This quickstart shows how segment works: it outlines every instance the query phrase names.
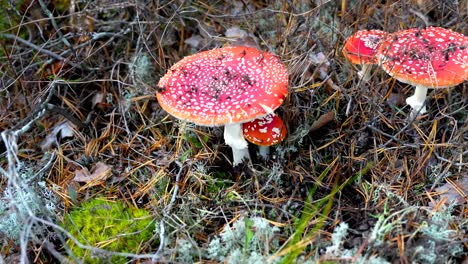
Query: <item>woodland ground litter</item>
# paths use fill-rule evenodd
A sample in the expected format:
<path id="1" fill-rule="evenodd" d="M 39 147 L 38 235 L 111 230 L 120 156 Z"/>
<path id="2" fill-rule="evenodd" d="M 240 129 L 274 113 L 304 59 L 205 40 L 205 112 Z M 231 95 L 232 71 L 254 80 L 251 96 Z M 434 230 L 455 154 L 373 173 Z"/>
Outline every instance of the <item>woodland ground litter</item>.
<path id="1" fill-rule="evenodd" d="M 96 262 L 116 254 L 124 260 L 190 263 L 300 263 L 330 262 L 395 263 L 442 263 L 467 261 L 467 82 L 449 89 L 430 90 L 427 102 L 429 112 L 413 122 L 407 121 L 410 110 L 403 99 L 412 94 L 414 87 L 396 81 L 375 66 L 369 83 L 358 80 L 359 66 L 349 64 L 340 52 L 344 40 L 359 29 L 380 29 L 389 33 L 413 27 L 440 26 L 468 35 L 468 1 L 1 1 L 2 12 L 0 21 L 0 262 L 12 263 L 20 260 L 40 263 L 79 261 L 68 248 L 81 241 Z M 233 168 L 231 150 L 224 144 L 222 128 L 211 128 L 180 122 L 159 107 L 155 94 L 158 80 L 175 63 L 188 54 L 237 43 L 239 35 L 280 58 L 289 71 L 289 95 L 276 113 L 287 123 L 288 138 L 271 150 L 271 159 L 263 161 L 251 145 L 252 164 Z M 85 240 L 70 240 L 62 223 L 81 204 L 95 198 L 108 201 L 122 201 L 129 208 L 140 208 L 149 212 L 153 220 L 153 237 L 138 244 L 134 252 L 109 253 L 107 246 L 129 234 L 112 234 L 97 245 L 86 244 Z"/>

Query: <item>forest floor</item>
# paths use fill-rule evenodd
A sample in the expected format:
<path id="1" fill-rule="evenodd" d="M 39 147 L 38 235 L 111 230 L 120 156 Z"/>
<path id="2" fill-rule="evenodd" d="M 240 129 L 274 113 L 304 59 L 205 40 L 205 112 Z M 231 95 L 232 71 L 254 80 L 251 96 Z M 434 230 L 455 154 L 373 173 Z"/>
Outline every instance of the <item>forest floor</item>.
<path id="1" fill-rule="evenodd" d="M 438 26 L 468 35 L 468 2 L 438 0 L 416 1 L 295 1 L 194 1 L 94 1 L 40 0 L 36 1 L 1 1 L 0 30 L 0 129 L 2 137 L 0 144 L 0 263 L 73 263 L 83 260 L 87 263 L 195 263 L 453 263 L 467 261 L 468 241 L 468 179 L 468 88 L 465 82 L 453 88 L 430 90 L 427 102 L 429 112 L 411 121 L 405 99 L 414 92 L 414 87 L 397 81 L 375 66 L 369 82 L 361 81 L 356 73 L 361 67 L 349 63 L 341 52 L 344 40 L 359 29 L 376 29 L 392 32 L 415 27 Z M 197 126 L 177 120 L 162 109 L 155 97 L 158 81 L 172 65 L 184 57 L 200 51 L 236 44 L 240 36 L 280 58 L 289 71 L 289 94 L 277 113 L 286 123 L 288 134 L 286 140 L 273 147 L 269 160 L 260 159 L 255 146 L 249 146 L 253 162 L 233 168 L 231 150 L 224 142 L 222 128 Z"/>

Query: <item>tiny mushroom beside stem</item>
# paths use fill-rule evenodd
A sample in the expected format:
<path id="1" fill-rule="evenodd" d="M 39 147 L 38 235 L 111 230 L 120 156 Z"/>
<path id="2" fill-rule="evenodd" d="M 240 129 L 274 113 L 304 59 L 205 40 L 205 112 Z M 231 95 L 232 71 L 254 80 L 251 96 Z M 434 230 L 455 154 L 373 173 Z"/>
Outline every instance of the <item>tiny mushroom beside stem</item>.
<path id="1" fill-rule="evenodd" d="M 273 113 L 261 118 L 259 118 L 249 122 L 243 123 L 243 129 L 244 137 L 250 142 L 254 144 L 259 146 L 259 151 L 260 155 L 263 159 L 267 159 L 269 154 L 269 147 L 283 141 L 287 134 L 287 130 L 285 125 L 282 119 L 276 114 Z"/>
<path id="2" fill-rule="evenodd" d="M 380 66 L 389 74 L 401 82 L 410 84 L 416 87 L 414 95 L 407 98 L 406 103 L 412 107 L 411 117 L 414 118 L 419 114 L 423 114 L 427 112 L 425 104 L 428 88 L 443 88 L 455 86 L 463 82 L 468 79 L 468 38 L 462 34 L 446 29 L 438 27 L 430 27 L 422 29 L 415 28 L 397 32 L 386 38 L 380 45 L 377 56 Z"/>
<path id="3" fill-rule="evenodd" d="M 271 113 L 282 104 L 288 92 L 288 75 L 285 67 L 276 56 L 270 53 L 260 51 L 254 48 L 242 46 L 231 46 L 197 53 L 186 57 L 172 66 L 160 80 L 158 84 L 159 89 L 156 94 L 160 106 L 170 114 L 177 118 L 203 126 L 224 126 L 224 136 L 226 144 L 232 148 L 234 166 L 249 158 L 248 149 L 248 144 L 245 140 L 242 131 L 242 123 L 259 118 Z"/>
<path id="4" fill-rule="evenodd" d="M 355 33 L 346 39 L 345 43 L 342 49 L 343 54 L 350 62 L 354 64 L 358 64 L 362 65 L 362 69 L 358 72 L 358 76 L 363 80 L 367 82 L 370 80 L 370 69 L 372 65 L 377 64 L 377 60 L 376 55 L 377 51 L 382 40 L 388 35 L 385 31 L 375 30 L 360 30 Z"/>

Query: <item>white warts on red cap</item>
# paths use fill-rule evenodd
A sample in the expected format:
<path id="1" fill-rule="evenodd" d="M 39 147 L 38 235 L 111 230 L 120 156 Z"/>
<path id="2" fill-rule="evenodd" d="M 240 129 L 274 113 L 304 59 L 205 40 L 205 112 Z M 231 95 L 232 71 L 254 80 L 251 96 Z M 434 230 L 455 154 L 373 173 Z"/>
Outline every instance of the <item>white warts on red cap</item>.
<path id="1" fill-rule="evenodd" d="M 422 85 L 428 88 L 433 88 L 450 87 L 459 84 L 468 78 L 468 38 L 462 34 L 446 29 L 435 27 L 429 27 L 424 29 L 410 29 L 397 32 L 393 34 L 381 43 L 378 56 L 379 62 L 382 68 L 390 75 L 403 82 L 415 85 Z"/>
<path id="2" fill-rule="evenodd" d="M 268 114 L 281 105 L 287 93 L 288 78 L 287 71 L 278 58 L 267 52 L 262 52 L 250 47 L 226 47 L 218 49 L 202 52 L 187 57 L 175 64 L 161 80 L 158 84 L 162 91 L 157 93 L 159 104 L 169 113 L 181 119 L 201 125 L 214 126 L 221 126 L 225 124 L 244 122 Z"/>

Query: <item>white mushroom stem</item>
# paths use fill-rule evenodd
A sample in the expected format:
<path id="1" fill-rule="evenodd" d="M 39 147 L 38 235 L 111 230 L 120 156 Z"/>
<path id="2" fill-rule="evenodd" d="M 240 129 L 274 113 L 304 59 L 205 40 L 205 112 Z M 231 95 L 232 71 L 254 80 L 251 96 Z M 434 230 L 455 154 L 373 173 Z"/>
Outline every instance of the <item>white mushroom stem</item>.
<path id="1" fill-rule="evenodd" d="M 416 86 L 415 93 L 411 96 L 406 99 L 406 103 L 411 106 L 412 110 L 412 115 L 416 115 L 419 111 L 419 114 L 423 114 L 427 112 L 425 104 L 425 101 L 427 96 L 428 88 L 423 86 Z"/>
<path id="2" fill-rule="evenodd" d="M 371 78 L 371 74 L 370 74 L 372 66 L 372 64 L 363 64 L 361 70 L 357 73 L 360 79 L 366 82 L 369 82 Z"/>
<path id="3" fill-rule="evenodd" d="M 224 130 L 224 135 L 225 143 L 231 147 L 233 152 L 233 166 L 240 164 L 245 159 L 251 159 L 248 150 L 248 144 L 243 135 L 242 124 L 238 123 L 234 124 L 225 125 Z"/>
<path id="4" fill-rule="evenodd" d="M 270 147 L 268 146 L 259 146 L 259 153 L 261 157 L 265 160 L 268 160 L 268 158 L 270 151 Z"/>

